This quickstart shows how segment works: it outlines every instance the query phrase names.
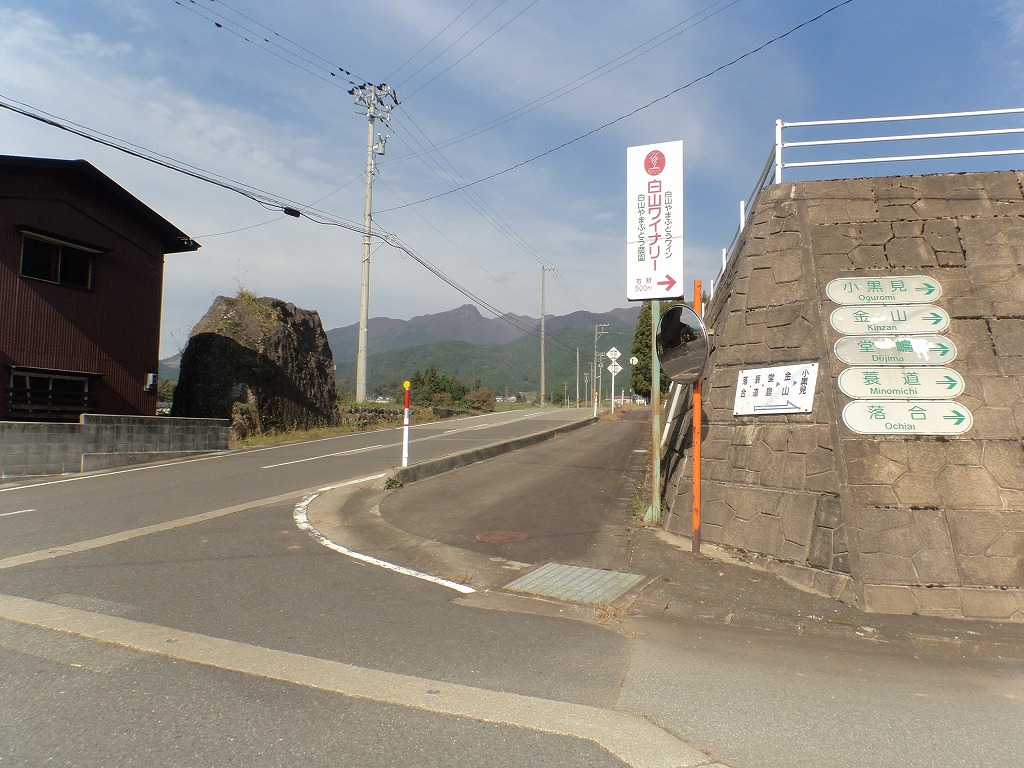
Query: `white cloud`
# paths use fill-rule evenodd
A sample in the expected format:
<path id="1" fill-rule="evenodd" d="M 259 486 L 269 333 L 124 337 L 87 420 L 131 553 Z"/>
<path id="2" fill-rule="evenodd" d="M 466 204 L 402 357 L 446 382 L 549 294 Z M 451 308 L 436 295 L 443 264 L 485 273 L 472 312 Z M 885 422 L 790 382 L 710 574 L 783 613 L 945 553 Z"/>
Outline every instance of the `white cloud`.
<path id="1" fill-rule="evenodd" d="M 1001 15 L 975 13 L 959 0 L 862 0 L 642 112 L 636 108 L 745 53 L 828 6 L 816 0 L 771 5 L 743 0 L 657 50 L 508 124 L 444 150 L 465 180 L 474 181 L 517 164 L 630 111 L 629 119 L 474 188 L 512 229 L 558 268 L 588 309 L 600 311 L 623 305 L 624 152 L 627 145 L 682 138 L 687 146 L 686 275 L 710 281 L 736 225 L 738 201 L 750 191 L 772 141 L 774 121 L 978 108 L 962 99 L 1021 93 L 1019 76 L 1002 55 L 982 62 L 961 41 L 1024 35 L 1024 12 L 1017 1 L 1000 3 Z M 330 84 L 256 46 L 192 13 L 188 6 L 95 0 L 35 0 L 28 11 L 12 0 L 0 0 L 0 93 L 211 172 L 317 207 L 355 223 L 362 220 L 366 127 L 340 77 Z M 374 192 L 376 221 L 460 282 L 503 310 L 536 315 L 539 305 L 539 265 L 452 193 L 410 209 L 384 210 L 444 193 L 451 188 L 418 159 L 396 160 L 416 148 L 417 127 L 438 142 L 497 118 L 615 58 L 691 13 L 674 1 L 576 3 L 540 2 L 395 111 L 388 148 Z M 219 293 L 233 293 L 241 286 L 318 310 L 329 328 L 357 320 L 360 235 L 267 211 L 242 197 L 0 110 L 0 153 L 85 158 L 205 246 L 197 253 L 168 256 L 165 284 L 164 351 L 173 348 Z M 383 79 L 466 7 L 464 0 L 392 0 L 367 4 L 335 0 L 298 0 L 287 4 L 232 4 L 281 35 L 306 48 L 306 70 L 330 63 L 376 81 Z M 466 300 L 400 253 L 384 245 L 373 252 L 370 313 L 400 317 L 445 310 Z M 530 0 L 507 3 L 456 47 L 399 90 L 400 98 L 456 60 Z M 577 306 L 552 283 L 547 309 L 562 314 Z M 448 42 L 496 4 L 480 4 L 444 38 Z M 441 48 L 436 43 L 391 82 L 396 85 Z M 936 72 L 944 87 L 923 86 L 920 72 Z"/>

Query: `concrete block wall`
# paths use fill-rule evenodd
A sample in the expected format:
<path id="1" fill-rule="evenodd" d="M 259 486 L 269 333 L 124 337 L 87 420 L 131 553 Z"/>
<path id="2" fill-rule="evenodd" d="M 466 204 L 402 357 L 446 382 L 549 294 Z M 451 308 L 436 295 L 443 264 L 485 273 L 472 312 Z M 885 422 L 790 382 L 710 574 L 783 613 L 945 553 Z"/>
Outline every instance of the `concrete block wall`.
<path id="1" fill-rule="evenodd" d="M 717 334 L 704 389 L 703 502 L 702 538 L 731 548 L 764 554 L 786 568 L 792 579 L 876 611 L 1024 621 L 1024 286 L 1024 172 L 1003 172 L 793 183 L 766 188 L 744 233 L 740 253 L 728 266 L 704 315 Z M 957 400 L 974 414 L 974 428 L 960 436 L 875 436 L 856 434 L 841 423 L 842 408 L 848 401 L 835 384 L 843 367 L 831 350 L 841 335 L 828 324 L 833 305 L 825 296 L 825 285 L 838 277 L 925 275 L 940 282 L 943 292 L 936 304 L 952 316 L 947 335 L 959 349 L 952 368 L 964 376 L 967 388 Z M 738 370 L 799 362 L 820 363 L 812 414 L 736 418 L 732 414 Z M 680 481 L 667 525 L 682 529 L 688 514 L 688 481 Z"/>
<path id="2" fill-rule="evenodd" d="M 0 478 L 25 476 L 75 473 L 226 449 L 228 445 L 228 421 L 219 419 L 189 419 L 162 417 L 119 416 L 84 414 L 78 424 L 58 424 L 31 422 L 0 422 Z"/>

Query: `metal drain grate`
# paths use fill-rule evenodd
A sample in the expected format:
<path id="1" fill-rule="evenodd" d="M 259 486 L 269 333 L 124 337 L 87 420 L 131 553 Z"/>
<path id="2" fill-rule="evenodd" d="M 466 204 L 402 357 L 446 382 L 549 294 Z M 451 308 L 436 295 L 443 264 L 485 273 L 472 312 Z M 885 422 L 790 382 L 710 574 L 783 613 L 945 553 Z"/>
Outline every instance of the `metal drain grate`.
<path id="1" fill-rule="evenodd" d="M 504 589 L 511 591 L 591 604 L 604 604 L 611 603 L 645 578 L 641 575 L 553 563 L 549 563 L 505 585 Z"/>

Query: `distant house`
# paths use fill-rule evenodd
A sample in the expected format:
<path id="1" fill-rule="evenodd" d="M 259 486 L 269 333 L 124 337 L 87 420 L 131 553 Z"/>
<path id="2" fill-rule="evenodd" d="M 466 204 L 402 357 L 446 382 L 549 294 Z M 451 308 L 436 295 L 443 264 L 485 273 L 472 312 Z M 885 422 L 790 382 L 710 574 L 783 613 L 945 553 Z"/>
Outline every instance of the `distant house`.
<path id="1" fill-rule="evenodd" d="M 0 420 L 47 421 L 77 421 L 81 413 L 155 415 L 164 254 L 198 250 L 199 245 L 86 161 L 0 156 Z"/>

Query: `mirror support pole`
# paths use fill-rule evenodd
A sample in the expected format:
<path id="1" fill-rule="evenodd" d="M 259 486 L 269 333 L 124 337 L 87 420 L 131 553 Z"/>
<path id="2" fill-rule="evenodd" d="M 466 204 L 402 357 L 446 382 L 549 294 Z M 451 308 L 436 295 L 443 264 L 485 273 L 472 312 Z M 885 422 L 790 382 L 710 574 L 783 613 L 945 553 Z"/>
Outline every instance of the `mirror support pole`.
<path id="1" fill-rule="evenodd" d="M 702 430 L 702 376 L 698 376 L 693 385 L 693 415 L 692 422 L 693 426 L 692 497 L 692 525 L 691 548 L 692 553 L 700 554 L 701 502 L 701 452 Z M 702 284 L 700 280 L 694 280 L 694 310 L 698 317 L 702 317 Z"/>

